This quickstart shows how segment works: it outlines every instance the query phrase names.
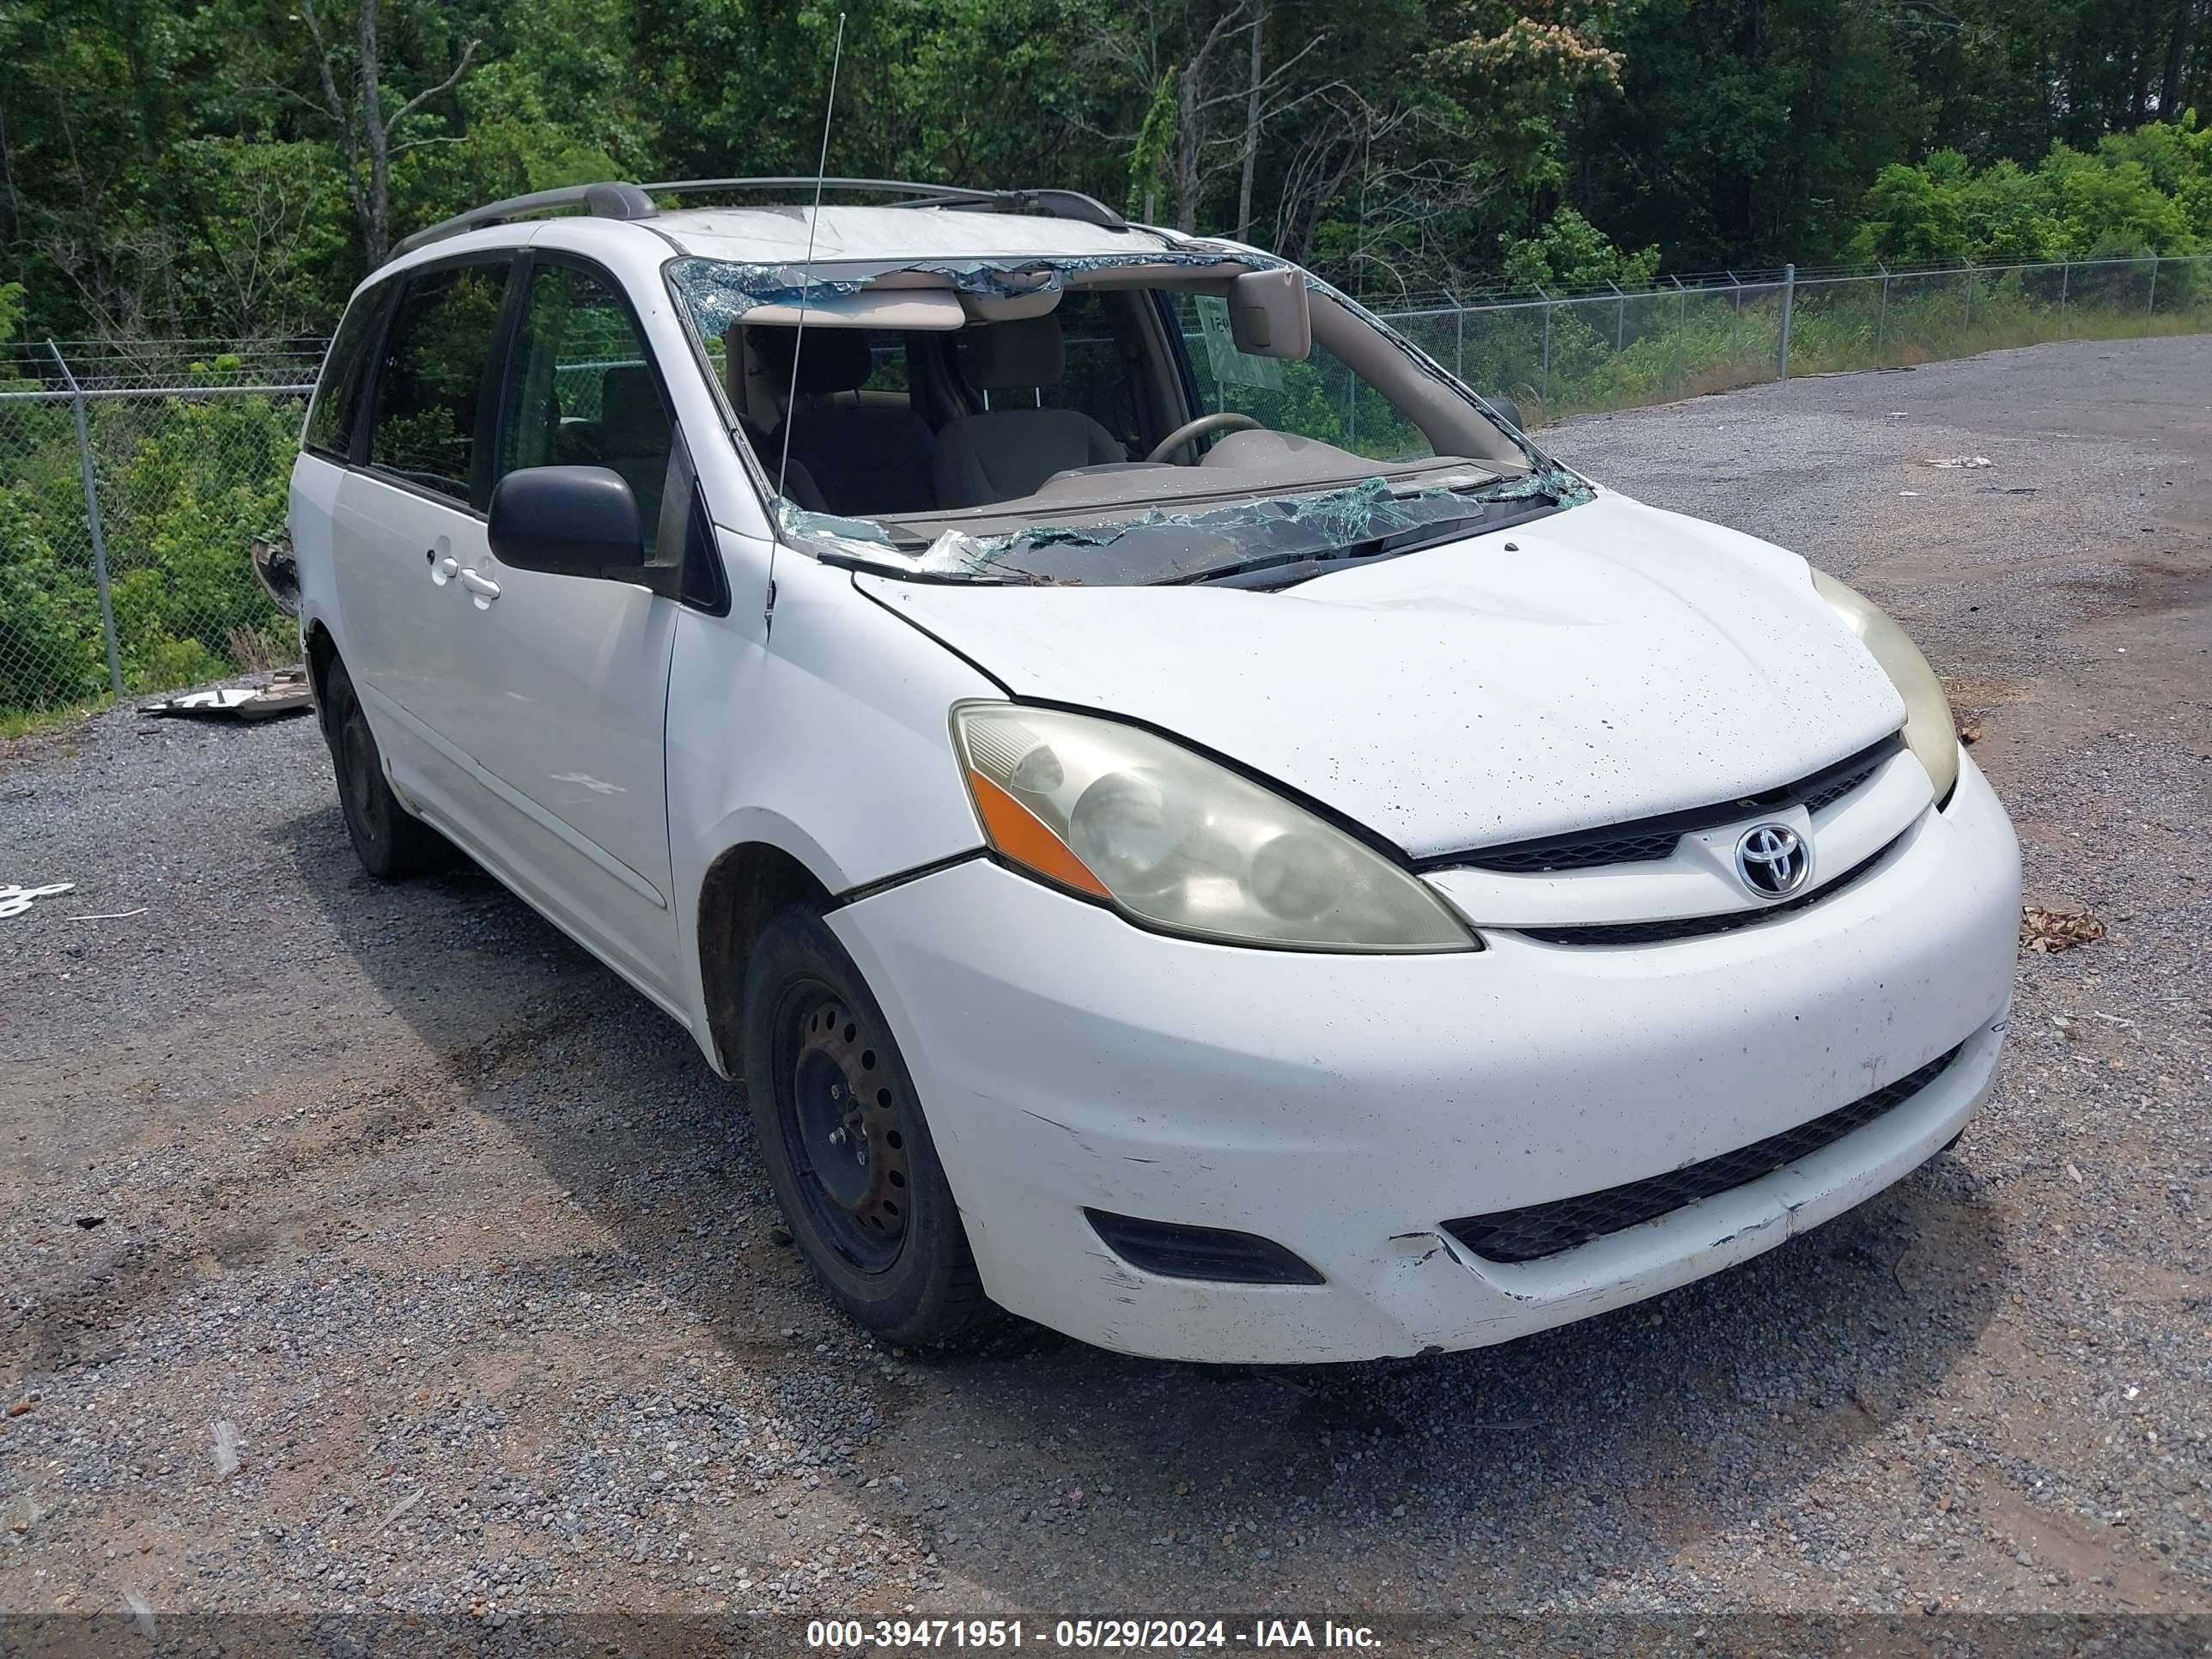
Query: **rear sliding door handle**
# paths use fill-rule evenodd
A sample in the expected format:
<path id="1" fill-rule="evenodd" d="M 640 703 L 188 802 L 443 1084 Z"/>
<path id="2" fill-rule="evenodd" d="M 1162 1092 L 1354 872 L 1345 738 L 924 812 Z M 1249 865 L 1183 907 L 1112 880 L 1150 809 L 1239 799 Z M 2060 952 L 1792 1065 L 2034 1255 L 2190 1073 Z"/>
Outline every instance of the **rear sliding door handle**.
<path id="1" fill-rule="evenodd" d="M 501 590 L 499 585 L 471 568 L 462 567 L 457 574 L 460 585 L 475 597 L 479 605 L 485 605 L 500 597 Z"/>

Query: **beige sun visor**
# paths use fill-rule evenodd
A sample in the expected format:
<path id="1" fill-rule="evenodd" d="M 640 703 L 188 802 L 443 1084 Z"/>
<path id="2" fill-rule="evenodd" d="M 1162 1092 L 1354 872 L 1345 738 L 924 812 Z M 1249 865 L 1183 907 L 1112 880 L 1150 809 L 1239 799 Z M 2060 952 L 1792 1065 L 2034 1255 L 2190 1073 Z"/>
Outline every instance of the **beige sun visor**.
<path id="1" fill-rule="evenodd" d="M 809 301 L 803 310 L 805 326 L 869 329 L 888 331 L 951 331 L 962 327 L 968 319 L 958 296 L 949 289 L 884 289 L 872 286 L 857 293 Z M 749 325 L 795 326 L 801 321 L 802 308 L 795 304 L 776 303 L 757 306 L 744 312 L 743 321 Z"/>

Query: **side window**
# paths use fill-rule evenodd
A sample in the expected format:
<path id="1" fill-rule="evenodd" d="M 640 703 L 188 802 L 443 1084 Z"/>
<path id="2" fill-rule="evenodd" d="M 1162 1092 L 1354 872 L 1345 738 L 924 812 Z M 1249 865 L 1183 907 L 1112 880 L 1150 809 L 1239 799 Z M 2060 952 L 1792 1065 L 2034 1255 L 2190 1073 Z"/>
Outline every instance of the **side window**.
<path id="1" fill-rule="evenodd" d="M 641 335 L 611 280 L 580 268 L 541 262 L 532 271 L 520 330 L 507 368 L 506 419 L 497 473 L 543 465 L 597 465 L 615 470 L 629 484 L 638 506 L 647 550 L 654 545 L 671 453 L 671 419 Z"/>
<path id="2" fill-rule="evenodd" d="M 1176 299 L 1176 314 L 1202 413 L 1233 410 L 1252 415 L 1270 429 L 1314 439 L 1376 460 L 1401 461 L 1429 458 L 1434 452 L 1425 436 L 1381 392 L 1318 342 L 1303 362 L 1248 356 L 1234 347 L 1226 299 L 1185 293 Z"/>
<path id="3" fill-rule="evenodd" d="M 302 441 L 307 449 L 341 461 L 349 459 L 350 443 L 367 356 L 390 291 L 386 283 L 359 295 L 346 311 L 326 355 Z"/>
<path id="4" fill-rule="evenodd" d="M 488 501 L 489 484 L 478 477 L 483 380 L 489 361 L 507 273 L 506 262 L 444 267 L 409 279 L 386 333 L 374 400 L 368 458 L 370 464 L 421 486 L 480 508 Z"/>

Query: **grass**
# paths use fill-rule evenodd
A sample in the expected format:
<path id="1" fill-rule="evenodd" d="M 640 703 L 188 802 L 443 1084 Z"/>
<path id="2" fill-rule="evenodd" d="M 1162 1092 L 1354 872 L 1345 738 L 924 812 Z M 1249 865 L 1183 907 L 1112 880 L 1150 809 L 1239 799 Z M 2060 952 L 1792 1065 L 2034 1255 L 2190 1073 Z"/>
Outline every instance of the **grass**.
<path id="1" fill-rule="evenodd" d="M 2063 329 L 2053 330 L 2037 316 L 2012 316 L 1946 331 L 1931 339 L 1905 342 L 1897 349 L 1879 354 L 1817 349 L 1802 355 L 1793 349 L 1791 374 L 1832 373 L 1954 360 L 1992 350 L 2014 349 L 2069 339 L 2111 340 L 2172 337 L 2212 331 L 2212 313 L 2201 312 L 2148 316 L 2137 313 L 2077 311 L 2067 316 Z"/>
<path id="2" fill-rule="evenodd" d="M 264 628 L 238 627 L 232 629 L 227 641 L 228 653 L 238 674 L 262 673 L 301 663 L 301 639 L 296 626 L 286 619 L 282 619 Z"/>
<path id="3" fill-rule="evenodd" d="M 2160 315 L 2076 307 L 2063 315 L 2049 309 L 1993 307 L 1994 315 L 1971 322 L 1947 319 L 1915 331 L 1903 325 L 1876 343 L 1863 321 L 1810 316 L 1793 334 L 1790 377 L 1915 366 L 2067 339 L 2113 340 L 2171 337 L 2212 331 L 2212 309 L 2201 305 Z M 1715 338 L 1700 362 L 1695 326 L 1638 342 L 1589 374 L 1558 387 L 1548 400 L 1523 386 L 1522 401 L 1535 425 L 1580 414 L 1607 412 L 1735 390 L 1773 380 L 1777 356 L 1771 336 L 1765 349 L 1727 348 Z M 1632 360 L 1640 352 L 1666 363 L 1656 374 L 1636 375 Z"/>
<path id="4" fill-rule="evenodd" d="M 111 706 L 112 699 L 102 697 L 47 708 L 0 708 L 0 742 L 11 741 L 46 732 L 79 721 Z"/>

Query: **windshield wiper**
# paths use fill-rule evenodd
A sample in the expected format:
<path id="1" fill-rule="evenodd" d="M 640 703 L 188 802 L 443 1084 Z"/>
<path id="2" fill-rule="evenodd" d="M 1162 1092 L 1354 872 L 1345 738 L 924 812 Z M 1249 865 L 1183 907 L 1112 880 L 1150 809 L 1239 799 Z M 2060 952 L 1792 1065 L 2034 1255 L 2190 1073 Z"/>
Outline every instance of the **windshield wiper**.
<path id="1" fill-rule="evenodd" d="M 1483 510 L 1461 517 L 1333 547 L 1295 552 L 1258 555 L 1160 579 L 1155 585 L 1206 585 L 1276 591 L 1346 567 L 1402 556 L 1480 533 L 1489 533 L 1544 517 L 1561 508 L 1555 495 L 1522 495 L 1486 504 Z"/>

